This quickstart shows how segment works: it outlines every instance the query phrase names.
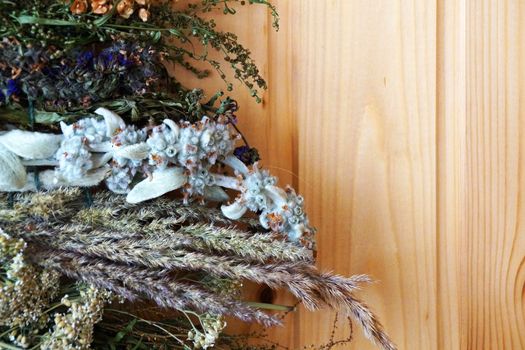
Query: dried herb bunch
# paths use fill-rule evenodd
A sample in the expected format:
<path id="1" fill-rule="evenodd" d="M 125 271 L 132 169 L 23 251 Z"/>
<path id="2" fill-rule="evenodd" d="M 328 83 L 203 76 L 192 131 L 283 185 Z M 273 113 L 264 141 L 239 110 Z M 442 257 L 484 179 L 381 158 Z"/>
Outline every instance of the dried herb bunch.
<path id="1" fill-rule="evenodd" d="M 82 49 L 72 50 L 57 59 L 57 49 L 52 46 L 33 45 L 20 53 L 20 43 L 6 38 L 0 45 L 0 90 L 5 91 L 4 97 L 26 106 L 29 101 L 48 111 L 62 111 L 77 107 L 88 107 L 94 103 L 122 96 L 141 96 L 150 91 L 159 89 L 159 81 L 166 80 L 166 72 L 161 67 L 158 53 L 151 46 L 125 42 L 119 40 L 104 48 L 99 48 L 98 52 Z"/>
<path id="2" fill-rule="evenodd" d="M 210 287 L 210 278 L 229 281 L 230 286 L 237 286 L 243 281 L 248 280 L 275 288 L 286 288 L 310 309 L 314 310 L 326 306 L 344 310 L 362 326 L 366 335 L 386 349 L 394 348 L 376 318 L 354 294 L 361 284 L 369 282 L 368 277 L 360 275 L 348 278 L 317 271 L 312 262 L 311 251 L 271 236 L 252 221 L 248 228 L 242 229 L 235 223 L 223 218 L 217 210 L 200 206 L 197 210 L 165 198 L 156 199 L 145 208 L 127 203 L 120 197 L 104 192 L 93 194 L 91 207 L 81 209 L 83 199 L 79 190 L 58 190 L 34 195 L 21 194 L 15 196 L 12 209 L 5 207 L 0 210 L 0 218 L 5 228 L 27 242 L 32 262 L 40 267 L 59 272 L 67 276 L 116 293 L 131 301 L 151 300 L 161 307 L 220 315 L 230 315 L 245 321 L 257 321 L 267 326 L 279 324 L 278 319 L 238 299 L 230 290 L 220 293 Z M 5 204 L 8 198 L 3 198 Z"/>
<path id="3" fill-rule="evenodd" d="M 290 187 L 278 188 L 276 178 L 258 164 L 258 151 L 250 146 L 236 125 L 238 104 L 220 91 L 207 98 L 201 89 L 184 87 L 168 74 L 169 63 L 176 63 L 203 79 L 211 70 L 196 68 L 204 61 L 224 80 L 227 91 L 234 89 L 228 75 L 245 85 L 258 103 L 267 85 L 250 53 L 234 33 L 219 30 L 210 14 L 233 15 L 240 6 L 258 4 L 267 7 L 277 31 L 280 19 L 274 6 L 266 0 L 198 0 L 181 7 L 166 0 L 0 0 L 0 192 L 0 218 L 0 348 L 13 349 L 249 349 L 276 349 L 278 345 L 265 342 L 263 334 L 228 335 L 225 331 L 227 317 L 269 326 L 282 324 L 278 312 L 289 312 L 294 308 L 243 300 L 242 285 L 247 282 L 275 289 L 286 289 L 311 311 L 329 306 L 360 325 L 366 336 L 386 350 L 395 349 L 376 317 L 354 293 L 371 279 L 361 274 L 348 278 L 320 271 L 314 266 L 315 232 L 304 210 L 304 199 Z M 337 342 L 332 336 L 329 343 L 317 348 L 326 349 L 349 342 L 351 337 Z M 252 345 L 251 338 L 259 339 L 261 346 Z M 240 138 L 245 145 L 236 147 Z"/>
<path id="4" fill-rule="evenodd" d="M 27 246 L 23 239 L 13 237 L 0 230 L 1 281 L 0 306 L 0 349 L 40 349 L 44 350 L 85 349 L 95 348 L 100 349 L 181 349 L 217 347 L 227 346 L 232 349 L 255 349 L 246 342 L 251 337 L 263 338 L 257 334 L 234 336 L 223 335 L 219 338 L 226 324 L 222 316 L 214 314 L 202 313 L 181 309 L 169 319 L 158 318 L 167 311 L 158 307 L 148 307 L 147 312 L 150 316 L 148 320 L 127 310 L 134 307 L 123 305 L 124 300 L 106 289 L 83 283 L 74 283 L 59 277 L 59 273 L 53 269 L 43 268 L 31 262 L 31 245 Z M 199 280 L 209 285 L 218 294 L 237 291 L 228 281 L 205 279 L 201 276 L 188 274 L 185 278 Z M 143 312 L 146 305 L 142 305 Z"/>
<path id="5" fill-rule="evenodd" d="M 83 105 L 107 98 L 109 92 L 115 97 L 116 90 L 123 89 L 120 96 L 143 93 L 156 91 L 156 85 L 151 83 L 159 78 L 158 62 L 165 59 L 182 65 L 201 78 L 210 74 L 207 70 L 202 71 L 193 66 L 192 61 L 206 61 L 226 80 L 226 75 L 222 68 L 225 62 L 233 70 L 235 78 L 248 87 L 256 100 L 261 101 L 257 88 L 266 89 L 267 85 L 250 55 L 250 51 L 240 44 L 235 34 L 216 30 L 215 21 L 203 19 L 200 15 L 222 7 L 225 14 L 236 13 L 231 3 L 244 3 L 244 1 L 205 1 L 190 5 L 184 10 L 174 10 L 168 2 L 152 2 L 145 0 L 66 1 L 36 0 L 17 2 L 0 0 L 0 35 L 4 40 L 0 62 L 0 69 L 4 71 L 0 79 L 0 105 L 15 103 L 22 99 L 44 100 L 46 107 L 70 107 L 74 100 Z M 210 58 L 207 52 L 211 49 L 219 51 L 225 57 L 222 63 Z M 277 14 L 274 7 L 264 0 L 250 0 L 249 4 L 258 3 L 267 5 L 276 19 L 274 24 L 277 28 Z M 92 51 L 78 51 L 86 46 L 102 53 L 96 58 Z M 54 88 L 49 82 L 57 79 L 63 82 Z M 137 69 L 142 72 L 141 79 L 135 79 L 134 73 Z M 122 44 L 122 41 L 145 43 L 140 45 Z M 100 81 L 101 74 L 105 74 L 111 75 Z M 41 86 L 33 84 L 39 80 L 45 84 Z M 227 81 L 228 91 L 234 86 Z"/>

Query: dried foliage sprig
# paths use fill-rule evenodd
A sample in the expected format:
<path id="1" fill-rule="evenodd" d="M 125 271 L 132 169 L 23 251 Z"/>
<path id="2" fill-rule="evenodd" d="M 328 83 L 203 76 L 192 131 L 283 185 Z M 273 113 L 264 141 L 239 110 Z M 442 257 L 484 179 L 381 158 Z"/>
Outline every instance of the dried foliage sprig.
<path id="1" fill-rule="evenodd" d="M 234 72 L 234 77 L 248 87 L 257 101 L 261 100 L 257 88 L 266 89 L 266 84 L 252 58 L 250 52 L 240 44 L 235 34 L 216 30 L 215 22 L 203 19 L 200 15 L 222 6 L 226 15 L 235 13 L 235 3 L 244 4 L 244 1 L 204 1 L 199 4 L 192 4 L 183 10 L 173 9 L 168 2 L 157 2 L 141 1 L 141 5 L 132 0 L 96 1 L 74 1 L 71 5 L 66 1 L 39 0 L 22 2 L 2 1 L 0 5 L 0 37 L 16 42 L 22 54 L 21 66 L 17 65 L 18 60 L 11 62 L 5 60 L 6 65 L 10 67 L 14 64 L 14 73 L 0 80 L 0 104 L 13 101 L 17 102 L 24 91 L 31 98 L 37 98 L 29 94 L 28 86 L 18 79 L 24 63 L 29 59 L 36 60 L 36 65 L 31 66 L 31 73 L 51 77 L 53 71 L 47 72 L 49 61 L 61 59 L 80 47 L 93 47 L 120 39 L 142 43 L 147 42 L 157 50 L 156 60 L 164 56 L 192 71 L 199 77 L 207 76 L 209 72 L 197 69 L 190 61 L 203 61 L 209 63 L 225 81 L 227 79 L 222 67 L 225 61 Z M 275 7 L 265 0 L 249 0 L 250 4 L 264 4 L 269 8 L 275 19 L 274 26 L 278 28 L 278 15 Z M 212 49 L 220 51 L 224 56 L 223 63 L 210 58 L 207 52 Z M 124 58 L 119 63 L 127 64 L 133 62 L 124 55 L 116 56 Z M 45 97 L 49 103 L 58 100 L 50 94 Z M 38 54 L 46 52 L 50 47 L 52 54 L 45 55 L 41 58 Z M 98 95 L 89 94 L 83 97 L 103 97 Z M 86 63 L 85 56 L 79 56 L 80 61 Z M 228 82 L 228 90 L 232 90 L 232 84 Z M 87 81 L 95 82 L 87 77 Z M 65 91 L 71 91 L 65 86 Z"/>

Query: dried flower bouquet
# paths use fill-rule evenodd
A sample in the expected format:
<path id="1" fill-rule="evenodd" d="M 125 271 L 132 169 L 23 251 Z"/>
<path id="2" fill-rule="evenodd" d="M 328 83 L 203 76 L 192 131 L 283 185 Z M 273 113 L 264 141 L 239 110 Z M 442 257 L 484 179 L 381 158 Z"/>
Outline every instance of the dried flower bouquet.
<path id="1" fill-rule="evenodd" d="M 220 91 L 206 102 L 202 90 L 185 88 L 166 72 L 165 62 L 179 63 L 201 78 L 209 74 L 194 67 L 191 61 L 207 61 L 225 80 L 224 63 L 232 69 L 235 78 L 248 87 L 256 100 L 260 101 L 258 89 L 267 88 L 247 49 L 238 43 L 235 34 L 217 31 L 213 20 L 204 20 L 200 14 L 219 9 L 226 15 L 235 14 L 235 6 L 246 4 L 239 0 L 204 0 L 189 4 L 185 10 L 174 10 L 169 3 L 143 0 L 34 0 L 19 2 L 0 0 L 0 251 L 0 349 L 208 349 L 275 349 L 259 334 L 229 335 L 225 330 L 227 316 L 272 327 L 282 323 L 275 311 L 290 311 L 287 307 L 243 301 L 241 287 L 245 281 L 289 291 L 310 310 L 328 307 L 341 311 L 359 324 L 367 337 L 384 349 L 395 349 L 376 317 L 353 293 L 370 278 L 360 275 L 348 278 L 318 271 L 314 266 L 315 234 L 303 209 L 303 198 L 291 188 L 281 189 L 270 172 L 261 168 L 257 151 L 250 147 L 236 126 L 238 105 Z M 248 0 L 249 4 L 267 5 L 278 29 L 277 10 L 265 0 Z M 208 57 L 208 49 L 216 49 L 225 56 L 222 63 Z"/>

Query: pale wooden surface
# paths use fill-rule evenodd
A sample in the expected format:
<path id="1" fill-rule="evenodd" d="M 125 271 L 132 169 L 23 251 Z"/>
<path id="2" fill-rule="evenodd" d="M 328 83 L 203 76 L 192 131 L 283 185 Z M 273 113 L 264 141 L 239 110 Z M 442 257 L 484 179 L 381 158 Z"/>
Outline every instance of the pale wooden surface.
<path id="1" fill-rule="evenodd" d="M 360 294 L 378 314 L 400 349 L 525 349 L 525 306 L 523 302 L 525 279 L 525 4 L 518 0 L 401 1 L 335 0 L 277 0 L 282 20 L 280 33 L 272 33 L 270 18 L 263 7 L 247 6 L 239 10 L 239 16 L 221 18 L 220 27 L 238 32 L 241 40 L 250 47 L 270 86 L 263 105 L 257 105 L 240 86 L 232 93 L 240 103 L 241 126 L 253 144 L 261 150 L 265 165 L 280 177 L 282 184 L 292 183 L 305 197 L 311 220 L 318 228 L 319 266 L 342 274 L 367 273 L 379 280 Z M 311 314 L 302 309 L 286 318 L 287 328 L 271 330 L 270 337 L 293 349 L 329 341 L 334 313 L 327 311 Z M 210 93 L 221 86 L 217 77 L 196 83 L 184 72 L 175 72 L 190 85 L 205 85 Z M 373 349 L 356 327 L 352 349 Z M 345 338 L 349 328 L 341 321 L 335 338 Z M 292 303 L 291 297 L 279 294 L 277 302 Z"/>

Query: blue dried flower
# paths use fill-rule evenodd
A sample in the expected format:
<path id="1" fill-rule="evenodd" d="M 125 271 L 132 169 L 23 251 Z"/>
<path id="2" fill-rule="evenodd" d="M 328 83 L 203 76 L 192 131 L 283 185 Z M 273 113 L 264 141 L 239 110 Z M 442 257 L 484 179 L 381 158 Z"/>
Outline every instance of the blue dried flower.
<path id="1" fill-rule="evenodd" d="M 7 82 L 7 96 L 9 97 L 13 95 L 18 95 L 22 92 L 21 88 L 20 88 L 17 80 L 15 79 L 9 79 Z"/>
<path id="2" fill-rule="evenodd" d="M 105 67 L 110 66 L 113 62 L 115 58 L 115 55 L 110 51 L 106 49 L 100 53 L 99 57 L 102 61 L 103 66 Z"/>
<path id="3" fill-rule="evenodd" d="M 89 51 L 84 51 L 86 52 L 82 52 L 77 58 L 77 65 L 81 67 L 91 66 L 93 63 L 94 56 L 93 52 Z"/>
<path id="4" fill-rule="evenodd" d="M 110 44 L 99 52 L 88 49 L 78 49 L 63 53 L 60 57 L 55 57 L 56 50 L 36 44 L 30 47 L 24 47 L 0 41 L 0 88 L 7 97 L 23 97 L 27 95 L 38 101 L 38 106 L 50 110 L 61 110 L 79 106 L 87 107 L 91 104 L 101 101 L 124 96 L 138 96 L 150 92 L 156 91 L 166 72 L 160 63 L 161 56 L 158 51 L 151 47 L 145 47 L 138 43 L 131 43 L 118 40 Z M 21 71 L 17 79 L 12 79 L 12 70 Z M 9 104 L 9 98 L 4 101 Z"/>
<path id="5" fill-rule="evenodd" d="M 117 60 L 120 65 L 126 68 L 128 68 L 132 66 L 133 65 L 133 61 L 129 59 L 124 55 L 120 53 L 117 56 Z"/>

